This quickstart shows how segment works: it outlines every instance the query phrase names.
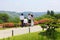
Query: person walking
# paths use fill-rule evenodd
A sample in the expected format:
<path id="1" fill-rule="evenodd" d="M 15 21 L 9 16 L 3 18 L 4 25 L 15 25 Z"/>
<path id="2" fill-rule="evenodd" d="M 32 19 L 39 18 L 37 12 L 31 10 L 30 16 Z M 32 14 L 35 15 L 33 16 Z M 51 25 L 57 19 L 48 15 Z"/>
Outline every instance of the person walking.
<path id="1" fill-rule="evenodd" d="M 24 16 L 22 12 L 20 16 L 21 25 L 23 28 L 24 24 L 23 22 L 24 20 Z"/>
<path id="2" fill-rule="evenodd" d="M 31 26 L 34 26 L 34 17 L 35 16 L 31 15 Z"/>
<path id="3" fill-rule="evenodd" d="M 28 23 L 30 27 L 31 25 L 31 14 L 28 14 Z"/>

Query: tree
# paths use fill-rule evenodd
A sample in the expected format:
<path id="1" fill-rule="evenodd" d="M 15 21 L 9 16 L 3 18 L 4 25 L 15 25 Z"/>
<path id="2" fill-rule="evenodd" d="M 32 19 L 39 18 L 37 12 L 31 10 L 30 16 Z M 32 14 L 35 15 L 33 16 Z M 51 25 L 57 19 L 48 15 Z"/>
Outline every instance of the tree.
<path id="1" fill-rule="evenodd" d="M 50 11 L 48 9 L 47 14 L 48 15 L 50 15 Z"/>
<path id="2" fill-rule="evenodd" d="M 50 15 L 53 16 L 54 16 L 54 11 L 51 11 Z"/>
<path id="3" fill-rule="evenodd" d="M 4 22 L 8 22 L 9 16 L 8 14 L 4 13 L 0 13 L 0 20 L 2 20 Z"/>

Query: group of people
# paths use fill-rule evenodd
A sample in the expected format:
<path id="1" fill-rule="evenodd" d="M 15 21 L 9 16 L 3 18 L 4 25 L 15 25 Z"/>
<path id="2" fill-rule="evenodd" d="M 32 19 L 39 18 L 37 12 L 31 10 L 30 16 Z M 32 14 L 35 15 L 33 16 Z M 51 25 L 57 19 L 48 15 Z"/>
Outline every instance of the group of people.
<path id="1" fill-rule="evenodd" d="M 28 16 L 26 18 L 22 12 L 20 16 L 21 25 L 22 27 L 27 26 L 28 23 L 29 26 L 33 26 L 34 24 L 34 16 L 32 14 L 28 14 Z"/>

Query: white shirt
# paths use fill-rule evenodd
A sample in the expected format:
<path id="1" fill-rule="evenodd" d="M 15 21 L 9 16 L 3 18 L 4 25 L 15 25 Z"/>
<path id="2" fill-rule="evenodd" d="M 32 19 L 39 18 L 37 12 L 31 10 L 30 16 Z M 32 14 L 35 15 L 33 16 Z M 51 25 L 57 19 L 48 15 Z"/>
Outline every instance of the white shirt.
<path id="1" fill-rule="evenodd" d="M 28 20 L 26 19 L 24 19 L 24 23 L 28 23 Z"/>
<path id="2" fill-rule="evenodd" d="M 24 20 L 24 16 L 20 16 L 20 20 Z"/>
<path id="3" fill-rule="evenodd" d="M 29 14 L 28 19 L 31 19 L 31 16 Z"/>

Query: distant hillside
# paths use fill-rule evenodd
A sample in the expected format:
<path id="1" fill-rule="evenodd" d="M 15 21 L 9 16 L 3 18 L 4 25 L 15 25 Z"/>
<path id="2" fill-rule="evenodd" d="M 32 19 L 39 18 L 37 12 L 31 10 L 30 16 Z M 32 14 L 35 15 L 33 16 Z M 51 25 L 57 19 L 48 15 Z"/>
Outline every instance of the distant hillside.
<path id="1" fill-rule="evenodd" d="M 5 11 L 0 11 L 0 13 L 6 13 L 12 17 L 19 17 L 20 16 L 21 12 L 17 13 L 17 12 Z M 38 17 L 42 15 L 46 14 L 46 12 L 22 12 L 24 15 L 25 16 L 26 16 L 30 13 L 34 15 L 34 17 Z"/>
<path id="2" fill-rule="evenodd" d="M 6 11 L 0 11 L 0 13 L 7 13 L 10 17 L 14 18 L 15 17 L 19 17 L 21 13 L 25 14 L 23 15 L 26 16 L 30 13 L 34 15 L 34 17 L 38 17 L 43 15 L 47 13 L 45 12 L 19 12 L 18 14 L 18 12 Z M 60 12 L 54 12 L 56 13 L 60 13 Z"/>
<path id="3" fill-rule="evenodd" d="M 19 15 L 15 12 L 7 11 L 0 11 L 0 13 L 6 13 L 12 17 L 18 16 Z"/>
<path id="4" fill-rule="evenodd" d="M 47 13 L 45 12 L 24 12 L 23 12 L 25 16 L 26 14 L 26 16 L 30 13 L 34 15 L 34 17 L 38 17 L 43 15 Z"/>

